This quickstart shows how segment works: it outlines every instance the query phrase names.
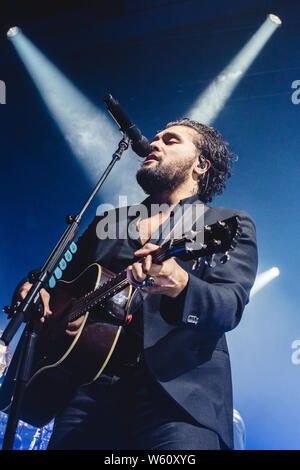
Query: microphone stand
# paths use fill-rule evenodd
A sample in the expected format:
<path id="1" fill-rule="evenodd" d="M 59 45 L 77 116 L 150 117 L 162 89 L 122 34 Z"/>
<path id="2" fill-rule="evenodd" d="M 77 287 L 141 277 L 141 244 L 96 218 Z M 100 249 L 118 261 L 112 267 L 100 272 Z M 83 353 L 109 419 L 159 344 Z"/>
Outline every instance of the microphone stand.
<path id="1" fill-rule="evenodd" d="M 3 443 L 2 450 L 12 450 L 18 422 L 18 417 L 21 407 L 26 384 L 30 377 L 36 341 L 43 325 L 40 320 L 43 313 L 43 308 L 40 301 L 39 291 L 48 283 L 61 259 L 69 248 L 78 230 L 79 225 L 84 214 L 94 197 L 103 184 L 116 162 L 119 161 L 123 153 L 129 147 L 129 137 L 119 129 L 124 136 L 119 143 L 116 152 L 112 155 L 112 159 L 85 203 L 79 213 L 75 216 L 67 216 L 66 219 L 68 226 L 53 250 L 42 268 L 36 273 L 29 275 L 29 279 L 32 285 L 25 299 L 17 302 L 15 306 L 4 308 L 5 312 L 9 314 L 10 321 L 3 333 L 0 340 L 7 346 L 13 338 L 23 321 L 28 322 L 24 332 L 24 341 L 15 380 L 15 387 L 13 396 L 10 407 Z"/>

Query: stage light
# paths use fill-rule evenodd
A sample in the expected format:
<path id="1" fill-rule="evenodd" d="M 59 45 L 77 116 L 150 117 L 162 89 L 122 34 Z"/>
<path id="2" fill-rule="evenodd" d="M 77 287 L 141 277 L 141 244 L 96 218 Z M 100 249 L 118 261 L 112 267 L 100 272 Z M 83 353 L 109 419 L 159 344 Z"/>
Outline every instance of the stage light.
<path id="1" fill-rule="evenodd" d="M 273 14 L 269 14 L 268 17 L 271 21 L 278 25 L 281 25 L 282 23 L 282 22 L 279 17 Z"/>
<path id="2" fill-rule="evenodd" d="M 277 267 L 273 267 L 271 271 L 274 276 L 274 278 L 279 276 L 280 275 L 280 271 Z"/>
<path id="3" fill-rule="evenodd" d="M 14 47 L 42 98 L 49 112 L 56 123 L 60 131 L 68 143 L 74 155 L 82 166 L 90 181 L 95 184 L 117 148 L 122 136 L 118 128 L 107 113 L 100 110 L 77 89 L 74 85 L 26 36 L 23 32 L 19 31 L 12 42 Z M 129 203 L 135 203 L 141 198 L 142 190 L 131 191 L 135 185 L 135 174 L 140 164 L 139 159 L 129 149 L 117 165 L 113 175 L 109 176 L 110 182 L 105 184 L 101 190 L 101 199 L 107 200 L 116 205 L 118 194 L 128 195 Z M 99 90 L 99 104 L 102 104 L 102 97 Z"/>
<path id="4" fill-rule="evenodd" d="M 278 267 L 272 267 L 272 268 L 264 272 L 257 275 L 255 282 L 251 290 L 250 297 L 251 297 L 268 284 L 274 279 L 280 275 L 280 271 Z"/>
<path id="5" fill-rule="evenodd" d="M 21 31 L 19 27 L 15 26 L 13 27 L 11 27 L 7 32 L 7 37 L 10 39 L 14 38 L 17 34 Z"/>
<path id="6" fill-rule="evenodd" d="M 190 118 L 201 122 L 208 125 L 212 124 L 224 107 L 226 103 L 249 68 L 262 49 L 281 23 L 281 21 L 276 15 L 270 14 L 261 26 L 241 50 L 222 72 L 214 79 L 189 110 L 185 114 Z"/>

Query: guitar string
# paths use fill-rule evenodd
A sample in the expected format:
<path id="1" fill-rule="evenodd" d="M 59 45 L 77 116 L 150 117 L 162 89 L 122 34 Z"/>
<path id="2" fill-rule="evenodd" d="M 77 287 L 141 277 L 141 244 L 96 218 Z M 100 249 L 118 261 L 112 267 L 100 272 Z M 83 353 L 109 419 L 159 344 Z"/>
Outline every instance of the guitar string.
<path id="1" fill-rule="evenodd" d="M 110 298 L 126 288 L 130 284 L 127 278 L 127 269 L 125 269 L 114 277 L 110 279 L 103 284 L 74 302 L 72 309 L 69 315 L 69 321 L 73 321 L 86 312 L 88 308 L 93 306 L 102 301 L 107 301 L 106 297 Z M 158 252 L 153 255 L 153 261 L 162 261 L 165 256 L 165 252 L 170 249 L 170 242 L 165 246 L 161 247 Z M 173 239 L 171 247 L 174 248 L 183 243 L 183 239 Z M 226 221 L 226 228 L 228 234 L 228 221 Z M 220 230 L 225 231 L 225 227 L 219 228 Z M 215 224 L 214 224 L 209 227 L 212 228 Z M 107 288 L 110 283 L 111 287 Z M 206 244 L 209 241 L 205 240 Z M 143 259 L 138 261 L 143 262 Z"/>
<path id="2" fill-rule="evenodd" d="M 69 321 L 74 321 L 85 312 L 88 308 L 94 306 L 97 302 L 98 304 L 101 300 L 106 301 L 105 297 L 109 298 L 116 294 L 120 291 L 124 289 L 130 284 L 127 278 L 127 267 L 117 275 L 100 286 L 74 302 L 71 312 L 70 311 Z M 157 254 L 153 255 L 153 262 L 158 261 L 159 262 L 163 260 L 165 256 L 165 252 L 167 252 L 170 246 L 166 246 L 161 248 Z M 182 240 L 173 242 L 172 248 L 178 244 L 182 243 Z M 111 287 L 107 288 L 108 284 L 112 284 Z M 139 261 L 139 262 L 143 262 L 143 259 Z"/>
<path id="3" fill-rule="evenodd" d="M 75 320 L 87 311 L 88 308 L 93 306 L 102 301 L 107 301 L 106 297 L 110 298 L 127 287 L 130 284 L 127 278 L 127 268 L 115 277 L 107 281 L 96 289 L 87 294 L 83 297 L 74 302 L 73 307 L 70 314 L 69 321 L 73 321 Z M 164 258 L 165 252 L 170 248 L 166 247 L 161 249 L 159 253 L 154 256 L 153 255 L 154 261 L 162 261 Z M 182 243 L 182 240 L 178 240 L 180 241 L 173 242 L 172 248 L 176 248 L 176 245 Z M 108 284 L 112 284 L 111 287 L 107 288 Z"/>

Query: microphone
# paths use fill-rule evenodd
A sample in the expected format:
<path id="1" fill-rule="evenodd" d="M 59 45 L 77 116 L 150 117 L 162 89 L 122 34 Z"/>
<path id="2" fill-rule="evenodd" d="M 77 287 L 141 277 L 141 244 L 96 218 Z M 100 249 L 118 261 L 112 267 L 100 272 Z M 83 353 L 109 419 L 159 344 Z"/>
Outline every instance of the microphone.
<path id="1" fill-rule="evenodd" d="M 106 94 L 104 97 L 104 101 L 108 110 L 114 119 L 120 127 L 121 131 L 127 134 L 131 142 L 131 145 L 134 152 L 141 157 L 145 158 L 151 151 L 150 145 L 146 137 L 143 136 L 139 128 L 134 124 L 132 122 L 121 107 L 118 101 L 113 98 L 111 94 Z"/>

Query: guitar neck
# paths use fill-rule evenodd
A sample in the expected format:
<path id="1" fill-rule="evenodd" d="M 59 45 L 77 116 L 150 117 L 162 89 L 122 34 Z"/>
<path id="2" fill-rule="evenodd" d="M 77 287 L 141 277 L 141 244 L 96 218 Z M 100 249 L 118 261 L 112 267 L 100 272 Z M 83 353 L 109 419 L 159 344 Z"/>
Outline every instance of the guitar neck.
<path id="1" fill-rule="evenodd" d="M 127 270 L 125 269 L 116 276 L 98 287 L 84 296 L 75 301 L 69 321 L 73 321 L 75 320 L 84 314 L 91 308 L 97 305 L 102 305 L 112 297 L 120 292 L 126 288 L 129 284 L 127 277 Z"/>
<path id="2" fill-rule="evenodd" d="M 92 307 L 96 306 L 97 304 L 102 305 L 115 295 L 117 294 L 129 286 L 129 282 L 127 278 L 127 268 L 126 268 L 114 277 L 98 287 L 84 296 L 75 301 L 69 321 L 74 321 L 81 316 Z M 156 251 L 153 255 L 153 263 L 160 264 L 167 256 L 167 247 L 162 247 Z M 142 263 L 145 258 L 142 258 L 137 261 Z"/>
<path id="3" fill-rule="evenodd" d="M 156 264 L 160 264 L 165 260 L 174 256 L 183 259 L 199 259 L 205 256 L 210 257 L 216 253 L 225 253 L 224 259 L 220 261 L 224 263 L 229 259 L 228 250 L 232 250 L 236 244 L 236 238 L 242 233 L 239 224 L 238 217 L 234 216 L 230 218 L 208 226 L 204 226 L 204 243 L 196 243 L 192 242 L 193 248 L 187 246 L 187 242 L 194 240 L 194 235 L 190 236 L 184 236 L 180 239 L 171 239 L 165 243 L 152 254 L 152 261 Z M 86 313 L 91 308 L 98 304 L 102 306 L 106 302 L 111 298 L 129 286 L 129 282 L 127 278 L 127 267 L 114 277 L 79 299 L 75 300 L 72 310 L 70 314 L 69 321 L 73 321 Z M 143 263 L 145 257 L 131 261 Z M 201 232 L 193 232 L 196 234 Z"/>

